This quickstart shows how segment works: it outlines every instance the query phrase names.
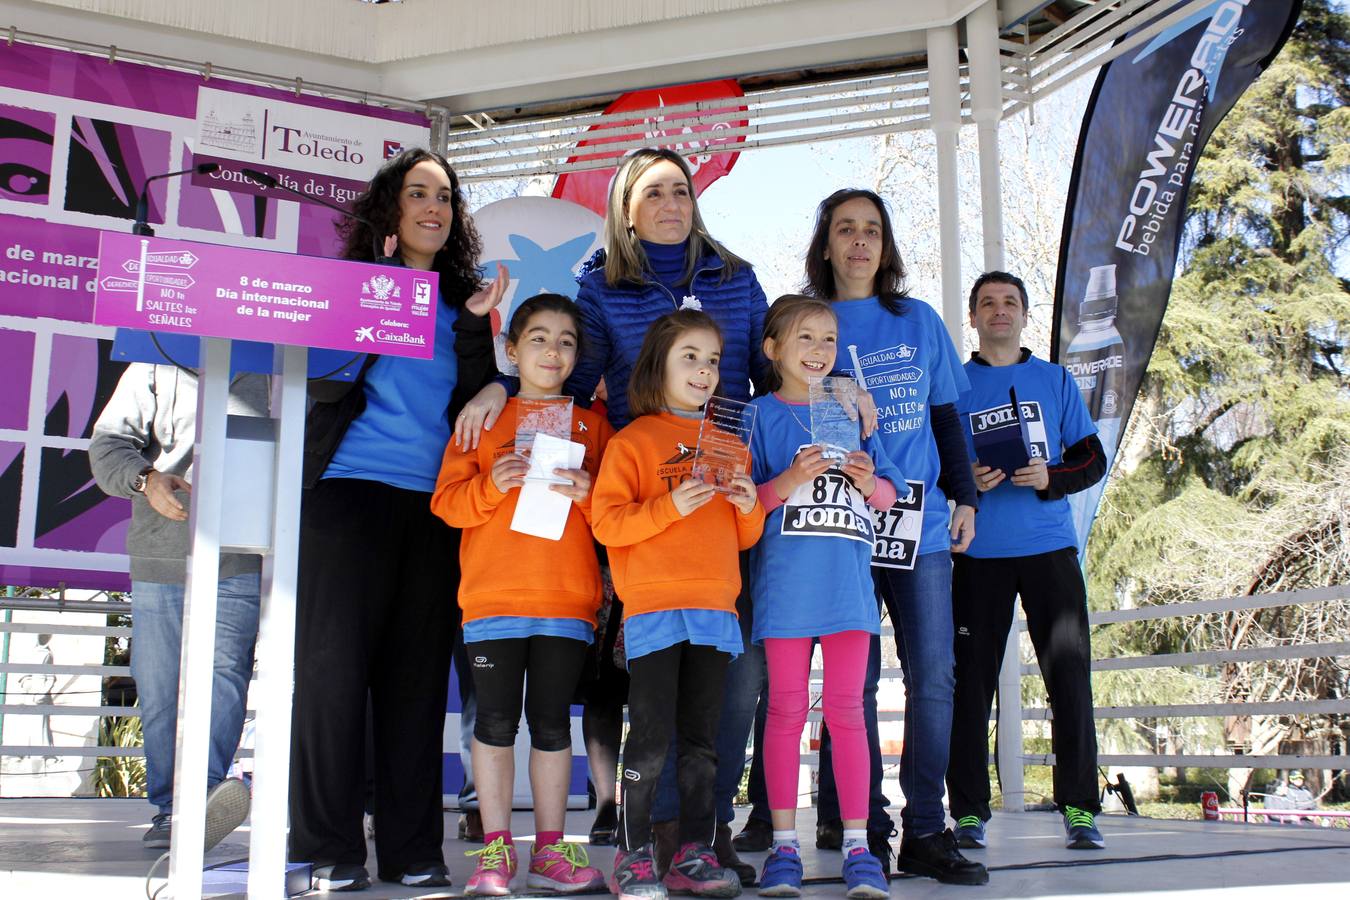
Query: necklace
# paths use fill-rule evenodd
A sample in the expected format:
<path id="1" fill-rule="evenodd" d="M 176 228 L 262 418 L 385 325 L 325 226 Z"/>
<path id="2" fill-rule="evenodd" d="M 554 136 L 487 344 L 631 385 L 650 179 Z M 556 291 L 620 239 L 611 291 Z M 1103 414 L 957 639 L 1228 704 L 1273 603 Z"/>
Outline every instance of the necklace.
<path id="1" fill-rule="evenodd" d="M 778 398 L 787 408 L 790 414 L 797 423 L 808 435 L 813 434 L 811 430 L 800 418 L 797 414 L 792 403 L 779 396 Z"/>

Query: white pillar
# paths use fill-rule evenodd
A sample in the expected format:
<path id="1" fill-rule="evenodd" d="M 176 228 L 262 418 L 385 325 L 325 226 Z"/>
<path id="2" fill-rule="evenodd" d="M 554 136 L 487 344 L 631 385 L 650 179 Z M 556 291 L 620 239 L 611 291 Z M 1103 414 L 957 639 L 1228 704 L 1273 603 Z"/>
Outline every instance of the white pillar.
<path id="1" fill-rule="evenodd" d="M 1001 270 L 1005 268 L 1000 176 L 999 128 L 1002 115 L 1002 84 L 1001 59 L 998 46 L 999 26 L 996 0 L 988 0 L 966 18 L 971 108 L 977 131 L 980 175 L 984 271 Z M 999 674 L 998 709 L 998 766 L 1003 792 L 1004 811 L 1023 811 L 1025 798 L 1022 752 L 1021 666 L 1018 628 L 1012 627 L 1008 636 L 1002 668 Z"/>
<path id="2" fill-rule="evenodd" d="M 278 420 L 272 517 L 272 552 L 263 558 L 260 623 L 257 647 L 257 668 L 253 798 L 249 856 L 248 897 L 252 900 L 269 900 L 282 895 L 285 875 L 297 580 L 303 439 L 306 408 L 307 348 L 277 345 L 275 351 L 281 376 L 272 414 Z"/>
<path id="3" fill-rule="evenodd" d="M 1008 812 L 1024 812 L 1025 791 L 1024 784 L 1022 730 L 1020 631 L 1015 614 L 1013 624 L 1009 630 L 1002 667 L 999 674 L 998 689 L 998 719 L 997 723 L 998 769 L 1003 798 L 1003 811 Z"/>
<path id="4" fill-rule="evenodd" d="M 984 260 L 984 271 L 1004 269 L 1004 242 L 1001 203 L 999 137 L 998 131 L 1002 113 L 1002 84 L 1001 59 L 998 47 L 999 27 L 996 0 L 989 0 L 966 17 L 972 116 L 977 127 L 980 177 Z"/>
<path id="5" fill-rule="evenodd" d="M 960 80 L 956 27 L 952 25 L 927 30 L 930 119 L 936 137 L 943 319 L 960 356 L 962 345 L 963 314 L 960 235 L 959 226 L 958 152 L 960 121 Z"/>
<path id="6" fill-rule="evenodd" d="M 177 725 L 169 888 L 173 900 L 200 900 L 202 890 L 203 848 L 205 833 L 205 802 L 209 749 L 222 514 L 224 499 L 224 473 L 231 346 L 229 340 L 202 338 L 203 365 L 199 381 L 189 525 L 191 542 L 187 565 Z"/>

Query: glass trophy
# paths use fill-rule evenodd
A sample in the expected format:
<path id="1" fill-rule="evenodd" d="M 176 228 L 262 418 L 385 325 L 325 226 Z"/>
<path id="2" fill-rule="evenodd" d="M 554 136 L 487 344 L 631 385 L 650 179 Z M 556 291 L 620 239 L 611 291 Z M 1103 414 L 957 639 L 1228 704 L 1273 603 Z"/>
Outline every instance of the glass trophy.
<path id="1" fill-rule="evenodd" d="M 821 447 L 823 458 L 842 460 L 850 453 L 860 449 L 860 429 L 858 405 L 860 387 L 851 377 L 833 376 L 810 380 L 809 395 L 812 442 Z"/>
<path id="2" fill-rule="evenodd" d="M 554 468 L 567 466 L 565 457 L 559 463 L 556 452 L 535 457 L 536 435 L 545 435 L 563 442 L 570 442 L 572 434 L 573 400 L 570 396 L 535 397 L 517 397 L 517 425 L 515 441 L 515 452 L 530 459 L 531 463 L 526 479 L 561 484 L 571 484 L 567 480 L 551 474 Z M 554 447 L 559 446 L 550 440 L 541 443 Z"/>
<path id="3" fill-rule="evenodd" d="M 748 403 L 714 396 L 706 403 L 691 475 L 696 479 L 712 486 L 720 493 L 732 493 L 731 483 L 734 476 L 747 472 L 749 467 L 749 446 L 757 409 Z"/>

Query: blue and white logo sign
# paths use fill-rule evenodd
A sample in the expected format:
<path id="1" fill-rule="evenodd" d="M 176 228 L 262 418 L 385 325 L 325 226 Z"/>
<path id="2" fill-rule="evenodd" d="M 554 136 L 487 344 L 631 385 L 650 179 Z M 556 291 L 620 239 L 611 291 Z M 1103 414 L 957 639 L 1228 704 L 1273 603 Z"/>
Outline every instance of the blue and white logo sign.
<path id="1" fill-rule="evenodd" d="M 603 219 L 587 208 L 568 201 L 544 197 L 516 197 L 490 203 L 474 213 L 474 220 L 483 242 L 482 267 L 491 274 L 499 262 L 507 266 L 511 277 L 506 296 L 500 307 L 500 321 L 494 320 L 494 331 L 497 335 L 497 363 L 502 372 L 515 371 L 507 361 L 501 337 L 516 307 L 527 298 L 542 292 L 556 293 L 575 298 L 577 292 L 576 271 L 602 244 Z"/>

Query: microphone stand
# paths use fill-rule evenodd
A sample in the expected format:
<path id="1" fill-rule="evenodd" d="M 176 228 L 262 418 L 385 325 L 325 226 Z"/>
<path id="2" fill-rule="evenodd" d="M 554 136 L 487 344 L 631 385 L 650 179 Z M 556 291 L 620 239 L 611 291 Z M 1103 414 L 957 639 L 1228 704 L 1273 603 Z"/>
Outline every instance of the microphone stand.
<path id="1" fill-rule="evenodd" d="M 138 198 L 132 233 L 141 236 L 155 236 L 155 230 L 147 223 L 148 215 L 148 189 L 151 183 L 157 180 L 191 174 L 210 174 L 220 169 L 220 164 L 212 162 L 198 164 L 188 169 L 151 176 L 145 180 Z"/>

